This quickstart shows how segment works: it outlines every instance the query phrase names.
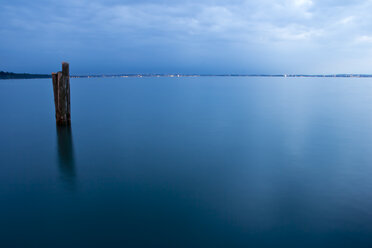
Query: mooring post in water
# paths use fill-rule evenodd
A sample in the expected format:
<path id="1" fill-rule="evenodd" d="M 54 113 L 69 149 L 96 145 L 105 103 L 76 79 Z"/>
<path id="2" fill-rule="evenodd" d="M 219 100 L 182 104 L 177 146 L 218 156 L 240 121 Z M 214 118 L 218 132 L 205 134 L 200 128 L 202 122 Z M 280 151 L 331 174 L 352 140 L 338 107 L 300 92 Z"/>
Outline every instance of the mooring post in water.
<path id="1" fill-rule="evenodd" d="M 53 85 L 54 96 L 56 123 L 57 125 L 66 126 L 71 125 L 70 104 L 70 87 L 69 64 L 66 62 L 62 62 L 62 72 L 52 73 L 52 77 Z"/>

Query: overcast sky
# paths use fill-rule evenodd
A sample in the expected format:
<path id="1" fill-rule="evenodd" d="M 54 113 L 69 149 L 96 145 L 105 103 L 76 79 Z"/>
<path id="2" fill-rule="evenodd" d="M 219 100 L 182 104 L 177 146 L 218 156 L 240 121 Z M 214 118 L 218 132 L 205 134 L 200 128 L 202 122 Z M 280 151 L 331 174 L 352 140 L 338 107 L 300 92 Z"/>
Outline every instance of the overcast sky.
<path id="1" fill-rule="evenodd" d="M 232 0 L 159 0 L 155 1 L 143 0 L 118 1 L 114 0 L 0 0 L 0 70 L 19 72 L 49 73 L 60 69 L 60 61 L 70 61 L 72 74 L 103 73 L 309 73 L 372 73 L 372 0 L 355 1 L 349 0 L 260 0 L 254 1 Z"/>

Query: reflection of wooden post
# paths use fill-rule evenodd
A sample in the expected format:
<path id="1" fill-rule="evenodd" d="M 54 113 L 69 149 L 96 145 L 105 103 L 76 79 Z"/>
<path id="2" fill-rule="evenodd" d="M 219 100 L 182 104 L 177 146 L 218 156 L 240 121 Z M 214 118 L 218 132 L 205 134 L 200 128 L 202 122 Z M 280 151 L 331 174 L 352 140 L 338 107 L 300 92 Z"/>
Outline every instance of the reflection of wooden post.
<path id="1" fill-rule="evenodd" d="M 70 87 L 69 68 L 69 64 L 63 61 L 62 66 L 62 72 L 52 73 L 53 86 L 56 118 L 57 125 L 71 125 L 70 104 Z"/>

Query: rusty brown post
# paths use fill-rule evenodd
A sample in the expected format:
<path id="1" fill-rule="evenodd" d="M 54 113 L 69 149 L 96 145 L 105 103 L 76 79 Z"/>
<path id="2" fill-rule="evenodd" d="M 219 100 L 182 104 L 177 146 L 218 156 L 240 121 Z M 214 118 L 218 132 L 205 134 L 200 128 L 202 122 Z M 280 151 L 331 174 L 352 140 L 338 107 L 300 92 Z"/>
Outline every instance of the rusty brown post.
<path id="1" fill-rule="evenodd" d="M 69 68 L 69 64 L 66 62 L 62 62 L 62 72 L 52 73 L 53 88 L 54 94 L 55 109 L 56 123 L 57 125 L 66 126 L 71 125 L 70 102 L 70 87 Z"/>

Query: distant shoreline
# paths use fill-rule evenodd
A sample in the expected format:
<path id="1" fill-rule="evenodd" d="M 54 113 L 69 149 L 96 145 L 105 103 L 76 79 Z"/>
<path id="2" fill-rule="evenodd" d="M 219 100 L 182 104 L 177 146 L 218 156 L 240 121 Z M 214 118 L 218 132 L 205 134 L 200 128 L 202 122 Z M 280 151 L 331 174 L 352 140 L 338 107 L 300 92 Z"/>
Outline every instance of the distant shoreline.
<path id="1" fill-rule="evenodd" d="M 71 78 L 120 78 L 135 77 L 139 78 L 144 77 L 324 77 L 331 78 L 329 77 L 346 78 L 372 78 L 372 74 L 310 74 L 118 74 L 106 75 L 71 75 Z M 40 74 L 18 73 L 6 72 L 0 71 L 0 80 L 13 79 L 32 79 L 51 78 L 51 74 Z"/>
<path id="2" fill-rule="evenodd" d="M 74 78 L 102 78 L 109 77 L 113 78 L 118 77 L 124 77 L 122 78 L 129 77 L 329 77 L 362 78 L 372 78 L 372 74 L 324 74 L 326 75 L 317 74 L 311 75 L 313 74 L 116 74 L 114 75 L 95 75 L 73 76 L 70 77 Z"/>
<path id="3" fill-rule="evenodd" d="M 18 73 L 8 72 L 0 71 L 0 79 L 34 79 L 47 78 L 51 78 L 51 75 L 45 74 L 36 74 L 22 73 Z"/>

